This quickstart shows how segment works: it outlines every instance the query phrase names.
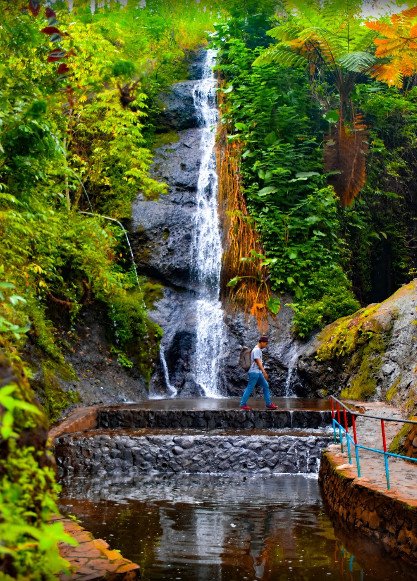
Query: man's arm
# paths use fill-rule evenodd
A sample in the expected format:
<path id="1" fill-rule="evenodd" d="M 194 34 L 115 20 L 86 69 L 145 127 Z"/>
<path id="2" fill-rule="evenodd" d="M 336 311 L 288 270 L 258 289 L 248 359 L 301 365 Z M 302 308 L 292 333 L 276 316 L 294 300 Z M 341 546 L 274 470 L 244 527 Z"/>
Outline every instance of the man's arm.
<path id="1" fill-rule="evenodd" d="M 262 373 L 266 380 L 268 380 L 268 375 L 264 367 L 261 359 L 260 358 L 256 358 L 255 361 L 257 364 Z"/>

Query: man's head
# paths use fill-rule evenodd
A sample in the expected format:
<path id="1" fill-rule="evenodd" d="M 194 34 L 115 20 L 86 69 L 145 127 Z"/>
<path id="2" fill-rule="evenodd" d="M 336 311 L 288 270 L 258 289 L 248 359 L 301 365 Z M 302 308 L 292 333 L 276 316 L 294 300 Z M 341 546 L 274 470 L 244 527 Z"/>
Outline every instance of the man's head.
<path id="1" fill-rule="evenodd" d="M 263 335 L 259 338 L 259 340 L 258 342 L 261 349 L 266 347 L 267 346 L 269 342 L 269 338 L 267 336 Z"/>

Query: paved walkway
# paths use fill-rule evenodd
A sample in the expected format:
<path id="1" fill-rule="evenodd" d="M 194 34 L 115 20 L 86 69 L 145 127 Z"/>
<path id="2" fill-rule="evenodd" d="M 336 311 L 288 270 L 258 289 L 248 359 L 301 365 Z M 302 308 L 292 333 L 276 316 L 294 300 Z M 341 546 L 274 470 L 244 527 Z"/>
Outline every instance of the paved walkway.
<path id="1" fill-rule="evenodd" d="M 110 549 L 108 544 L 103 539 L 94 539 L 92 535 L 75 522 L 68 519 L 60 518 L 64 525 L 65 531 L 77 540 L 79 544 L 75 547 L 64 544 L 60 544 L 60 552 L 61 556 L 70 562 L 73 572 L 69 575 L 61 575 L 59 580 L 64 581 L 120 580 L 127 581 L 132 581 L 140 579 L 140 569 L 138 565 L 122 557 L 120 552 Z"/>
<path id="2" fill-rule="evenodd" d="M 389 469 L 391 489 L 388 494 L 399 497 L 403 500 L 417 500 L 417 462 L 409 462 L 401 459 L 389 458 Z M 361 478 L 357 479 L 364 484 L 369 483 L 386 490 L 386 481 L 383 455 L 366 451 L 360 449 Z M 383 447 L 380 420 L 363 417 L 359 417 L 356 424 L 357 430 L 358 443 L 370 447 L 382 449 Z M 404 414 L 397 409 L 382 402 L 366 402 L 360 404 L 365 414 L 385 417 L 404 418 Z M 393 438 L 403 425 L 399 422 L 385 422 L 387 446 L 389 446 Z M 345 465 L 349 462 L 346 451 L 340 455 L 340 462 Z M 353 469 L 357 475 L 354 449 L 352 451 Z M 338 445 L 331 448 L 336 452 L 341 447 Z"/>

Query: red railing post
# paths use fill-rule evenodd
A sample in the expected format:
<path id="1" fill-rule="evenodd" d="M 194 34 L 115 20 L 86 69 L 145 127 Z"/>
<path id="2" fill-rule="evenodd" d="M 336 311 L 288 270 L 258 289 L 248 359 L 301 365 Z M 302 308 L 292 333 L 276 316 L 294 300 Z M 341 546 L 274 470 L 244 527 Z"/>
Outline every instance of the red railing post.
<path id="1" fill-rule="evenodd" d="M 390 483 L 389 468 L 388 462 L 387 447 L 386 443 L 385 424 L 384 419 L 381 418 L 381 427 L 382 437 L 384 456 L 385 472 L 387 484 L 387 488 L 389 491 L 390 487 Z"/>
<path id="2" fill-rule="evenodd" d="M 348 455 L 348 459 L 349 463 L 352 463 L 350 447 L 350 443 L 348 429 L 347 412 L 345 406 L 343 409 L 344 425 L 346 440 L 347 449 Z"/>
<path id="3" fill-rule="evenodd" d="M 382 434 L 383 450 L 385 452 L 387 451 L 386 440 L 385 428 L 385 424 L 383 419 L 381 419 L 381 430 Z"/>
<path id="4" fill-rule="evenodd" d="M 330 396 L 331 410 L 332 423 L 333 431 L 333 440 L 335 444 L 337 443 L 336 432 L 335 417 L 334 400 L 332 396 Z"/>
<path id="5" fill-rule="evenodd" d="M 357 438 L 356 423 L 356 418 L 354 414 L 352 414 L 352 424 L 353 432 L 354 442 L 356 446 L 358 442 Z"/>
<path id="6" fill-rule="evenodd" d="M 347 412 L 345 408 L 343 409 L 344 415 L 344 426 L 347 433 L 348 431 L 348 427 L 347 416 Z"/>
<path id="7" fill-rule="evenodd" d="M 355 448 L 355 453 L 357 468 L 357 472 L 359 478 L 361 475 L 360 461 L 359 454 L 358 442 L 356 426 L 356 417 L 353 413 L 352 416 L 352 425 L 353 433 Z"/>
<path id="8" fill-rule="evenodd" d="M 343 453 L 344 450 L 343 443 L 342 428 L 341 421 L 340 406 L 338 401 L 336 405 L 337 413 L 337 419 L 339 427 L 339 439 L 341 447 L 341 452 Z"/>

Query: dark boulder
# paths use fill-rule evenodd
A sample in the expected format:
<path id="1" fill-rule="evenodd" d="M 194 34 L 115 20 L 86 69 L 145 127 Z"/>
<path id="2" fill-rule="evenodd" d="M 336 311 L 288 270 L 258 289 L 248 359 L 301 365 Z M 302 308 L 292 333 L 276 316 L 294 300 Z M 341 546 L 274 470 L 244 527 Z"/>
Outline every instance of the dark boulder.
<path id="1" fill-rule="evenodd" d="M 173 130 L 183 130 L 197 127 L 200 123 L 194 105 L 194 90 L 196 83 L 195 79 L 175 84 L 168 93 L 161 95 L 161 112 L 157 121 L 158 130 L 162 132 Z"/>
<path id="2" fill-rule="evenodd" d="M 132 238 L 132 245 L 135 252 L 137 265 L 143 273 L 162 281 L 167 284 L 186 288 L 191 286 L 190 257 L 193 232 L 193 223 L 194 217 L 191 211 L 178 205 L 156 202 L 136 202 L 134 210 L 134 222 L 135 232 Z"/>

